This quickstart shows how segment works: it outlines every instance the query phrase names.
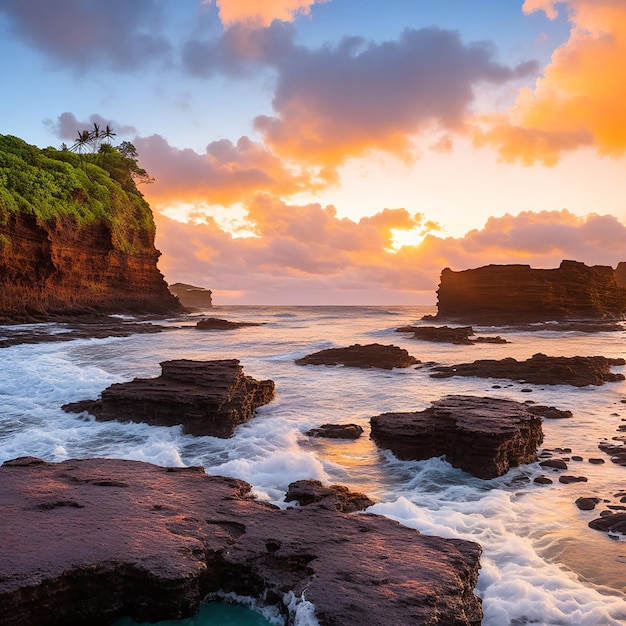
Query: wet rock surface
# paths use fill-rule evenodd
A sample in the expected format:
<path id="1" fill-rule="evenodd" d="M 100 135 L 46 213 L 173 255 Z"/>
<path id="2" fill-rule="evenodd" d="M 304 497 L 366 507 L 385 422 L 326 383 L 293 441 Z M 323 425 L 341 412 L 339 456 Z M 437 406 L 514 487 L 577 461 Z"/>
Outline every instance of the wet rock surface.
<path id="1" fill-rule="evenodd" d="M 205 475 L 203 468 L 164 468 L 140 462 L 109 459 L 71 460 L 56 464 L 26 457 L 5 463 L 0 469 L 2 485 L 0 492 L 0 626 L 105 625 L 126 614 L 139 621 L 176 619 L 194 614 L 205 594 L 220 591 L 255 597 L 261 602 L 282 605 L 288 591 L 313 603 L 316 617 L 322 626 L 387 624 L 391 614 L 397 624 L 464 626 L 479 626 L 482 615 L 480 600 L 472 593 L 478 576 L 480 547 L 473 542 L 422 535 L 389 519 L 373 515 L 352 515 L 318 504 L 282 510 L 250 498 L 250 485 L 239 480 Z"/>
<path id="2" fill-rule="evenodd" d="M 624 380 L 624 374 L 610 372 L 610 367 L 626 364 L 625 359 L 596 356 L 552 357 L 539 353 L 524 361 L 518 361 L 514 358 L 478 360 L 471 363 L 464 363 L 451 366 L 438 366 L 433 368 L 432 378 L 446 378 L 456 376 L 465 376 L 487 378 L 501 378 L 541 385 L 567 384 L 578 387 L 597 385 Z"/>
<path id="3" fill-rule="evenodd" d="M 619 513 L 609 513 L 591 521 L 588 524 L 590 528 L 601 531 L 621 534 L 626 536 L 626 513 L 621 512 Z"/>
<path id="4" fill-rule="evenodd" d="M 40 318 L 33 318 L 33 324 L 7 325 L 0 329 L 0 348 L 24 344 L 32 344 L 69 341 L 79 339 L 118 337 L 126 337 L 136 334 L 151 334 L 175 329 L 175 327 L 156 324 L 152 321 L 148 322 L 132 322 L 105 316 L 93 315 L 95 316 L 84 315 L 70 318 L 66 316 L 46 319 L 43 323 Z"/>
<path id="5" fill-rule="evenodd" d="M 512 467 L 537 460 L 537 448 L 543 440 L 541 418 L 531 413 L 525 404 L 503 399 L 457 395 L 445 397 L 423 411 L 396 413 L 387 413 L 371 418 L 371 436 L 378 446 L 389 449 L 399 458 L 405 460 L 417 460 L 444 455 L 450 463 L 480 478 L 488 479 L 503 475 Z"/>
<path id="6" fill-rule="evenodd" d="M 300 506 L 308 506 L 313 504 L 333 510 L 343 511 L 347 513 L 364 510 L 376 503 L 363 493 L 351 491 L 347 487 L 339 485 L 325 486 L 318 480 L 301 480 L 290 484 L 285 498 L 285 502 L 297 501 Z"/>
<path id="7" fill-rule="evenodd" d="M 196 327 L 201 330 L 231 330 L 240 328 L 257 326 L 261 325 L 260 323 L 248 322 L 236 322 L 218 318 L 211 317 L 202 319 L 197 322 Z"/>
<path id="8" fill-rule="evenodd" d="M 356 424 L 332 424 L 328 423 L 316 428 L 311 429 L 306 432 L 307 436 L 323 438 L 342 439 L 357 439 L 363 434 L 363 428 Z"/>
<path id="9" fill-rule="evenodd" d="M 470 345 L 476 343 L 507 343 L 509 342 L 499 336 L 491 337 L 473 337 L 474 333 L 474 329 L 470 326 L 458 327 L 451 327 L 447 326 L 406 326 L 397 328 L 395 332 L 412 333 L 414 338 L 420 340 L 463 345 Z"/>
<path id="10" fill-rule="evenodd" d="M 232 435 L 236 426 L 247 421 L 253 416 L 255 409 L 269 402 L 273 398 L 274 384 L 271 380 L 259 381 L 243 374 L 243 369 L 237 359 L 206 361 L 196 361 L 183 359 L 161 362 L 162 373 L 160 377 L 147 379 L 137 378 L 130 382 L 114 384 L 103 391 L 99 400 L 87 400 L 64 405 L 63 409 L 69 412 L 88 411 L 100 420 L 134 421 L 156 425 L 169 426 L 181 424 L 185 433 L 199 436 L 204 435 L 226 438 Z"/>
<path id="11" fill-rule="evenodd" d="M 410 367 L 421 362 L 409 354 L 407 350 L 393 345 L 383 345 L 375 343 L 365 345 L 355 344 L 351 346 L 342 348 L 330 348 L 317 352 L 296 360 L 295 363 L 299 365 L 343 365 L 348 367 L 389 369 Z"/>

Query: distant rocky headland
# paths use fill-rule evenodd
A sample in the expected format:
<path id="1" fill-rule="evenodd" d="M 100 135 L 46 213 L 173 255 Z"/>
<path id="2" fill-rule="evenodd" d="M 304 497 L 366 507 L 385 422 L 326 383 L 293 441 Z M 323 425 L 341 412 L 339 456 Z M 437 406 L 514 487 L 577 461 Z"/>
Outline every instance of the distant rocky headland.
<path id="1" fill-rule="evenodd" d="M 609 266 L 588 266 L 580 262 L 564 260 L 557 269 L 534 269 L 527 265 L 516 264 L 506 265 L 491 265 L 456 272 L 446 267 L 442 272 L 437 295 L 438 319 L 487 324 L 503 324 L 554 320 L 605 319 L 623 319 L 626 312 L 626 263 L 619 263 L 616 270 Z"/>
<path id="2" fill-rule="evenodd" d="M 189 309 L 202 310 L 212 307 L 212 290 L 183 283 L 175 283 L 169 285 L 170 292 L 177 297 L 183 306 Z"/>
<path id="3" fill-rule="evenodd" d="M 69 150 L 41 149 L 26 143 L 17 137 L 0 135 L 0 319 L 17 321 L 41 316 L 111 312 L 164 313 L 183 310 L 180 303 L 170 292 L 156 264 L 160 253 L 154 246 L 155 227 L 150 207 L 136 187 L 135 180 L 143 172 L 134 159 L 104 143 L 97 154 L 76 154 Z"/>

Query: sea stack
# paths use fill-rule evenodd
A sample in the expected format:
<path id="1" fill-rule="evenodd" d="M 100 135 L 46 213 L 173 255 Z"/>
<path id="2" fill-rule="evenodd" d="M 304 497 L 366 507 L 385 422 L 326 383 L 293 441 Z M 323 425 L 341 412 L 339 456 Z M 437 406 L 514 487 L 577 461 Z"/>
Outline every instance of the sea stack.
<path id="1" fill-rule="evenodd" d="M 616 270 L 609 266 L 588 266 L 580 262 L 564 260 L 557 269 L 534 269 L 527 265 L 491 265 L 456 272 L 447 267 L 442 271 L 437 296 L 437 319 L 456 320 L 464 323 L 491 324 L 504 324 L 572 319 L 622 319 L 626 312 L 626 269 L 621 263 Z"/>

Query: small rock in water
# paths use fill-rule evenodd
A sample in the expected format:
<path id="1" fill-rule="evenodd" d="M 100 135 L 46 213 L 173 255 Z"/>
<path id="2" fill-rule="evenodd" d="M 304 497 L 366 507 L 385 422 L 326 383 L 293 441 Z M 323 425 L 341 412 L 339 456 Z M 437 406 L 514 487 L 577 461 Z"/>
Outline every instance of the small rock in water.
<path id="1" fill-rule="evenodd" d="M 556 470 L 567 470 L 567 465 L 564 460 L 560 459 L 550 459 L 548 460 L 542 461 L 538 464 L 543 467 L 547 467 L 552 468 Z"/>
<path id="2" fill-rule="evenodd" d="M 563 475 L 559 477 L 559 482 L 564 484 L 568 484 L 580 482 L 587 482 L 588 480 L 587 478 L 583 476 Z"/>
<path id="3" fill-rule="evenodd" d="M 575 502 L 576 506 L 581 510 L 593 510 L 600 501 L 600 499 L 595 497 L 579 497 Z"/>

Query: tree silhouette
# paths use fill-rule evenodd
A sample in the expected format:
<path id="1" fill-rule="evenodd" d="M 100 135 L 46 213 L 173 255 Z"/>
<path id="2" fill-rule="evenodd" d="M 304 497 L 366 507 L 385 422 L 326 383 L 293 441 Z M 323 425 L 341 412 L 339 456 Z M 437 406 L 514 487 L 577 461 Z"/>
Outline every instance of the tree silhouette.
<path id="1" fill-rule="evenodd" d="M 77 138 L 71 148 L 71 150 L 76 152 L 79 154 L 81 165 L 84 170 L 84 159 L 83 154 L 87 146 L 91 145 L 92 141 L 92 137 L 90 131 L 86 130 L 81 131 L 77 131 L 78 135 Z"/>
<path id="2" fill-rule="evenodd" d="M 102 134 L 103 139 L 105 139 L 109 145 L 111 144 L 111 140 L 116 134 L 111 127 L 107 124 Z"/>

